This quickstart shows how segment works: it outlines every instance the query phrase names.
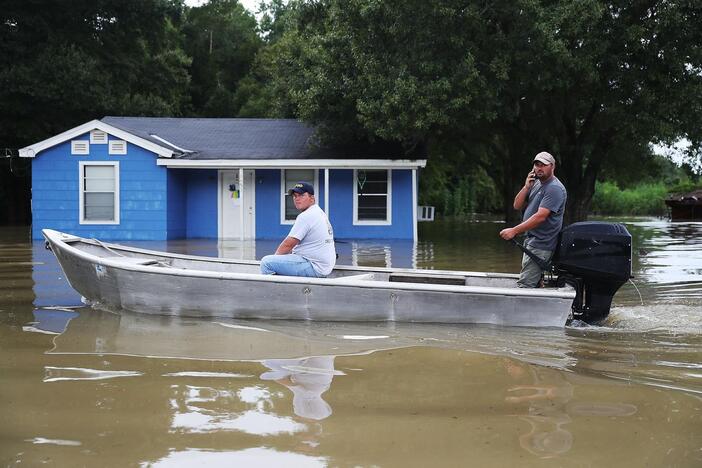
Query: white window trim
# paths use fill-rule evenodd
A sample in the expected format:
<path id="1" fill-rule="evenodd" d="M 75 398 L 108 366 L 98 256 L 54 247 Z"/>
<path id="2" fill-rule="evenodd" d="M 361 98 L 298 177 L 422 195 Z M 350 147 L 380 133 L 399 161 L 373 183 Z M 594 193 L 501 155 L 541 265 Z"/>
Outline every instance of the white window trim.
<path id="1" fill-rule="evenodd" d="M 79 164 L 79 224 L 84 225 L 116 225 L 120 224 L 120 204 L 119 167 L 119 162 L 99 161 L 94 162 L 84 161 L 80 161 Z M 84 166 L 111 166 L 115 167 L 115 215 L 113 221 L 104 221 L 84 220 Z"/>
<path id="2" fill-rule="evenodd" d="M 108 154 L 113 155 L 126 155 L 127 153 L 127 142 L 124 140 L 109 140 Z M 123 147 L 122 151 L 117 151 L 114 149 L 114 145 L 116 144 L 119 143 L 123 145 L 122 147 Z"/>
<path id="3" fill-rule="evenodd" d="M 90 143 L 93 144 L 107 144 L 108 142 L 108 136 L 107 132 L 100 130 L 95 129 L 97 130 L 92 130 L 90 133 Z M 99 139 L 95 137 L 98 135 L 101 135 L 105 137 Z"/>
<path id="4" fill-rule="evenodd" d="M 358 220 L 358 189 L 357 191 L 358 184 L 357 173 L 359 169 L 354 169 L 353 176 L 353 225 L 392 225 L 392 170 L 387 168 L 387 187 L 386 210 L 387 216 L 386 220 Z"/>
<path id="5" fill-rule="evenodd" d="M 285 217 L 285 169 L 281 169 L 280 172 L 281 179 L 280 184 L 280 225 L 293 225 L 296 220 L 286 220 Z M 319 202 L 318 195 L 319 197 L 319 168 L 308 168 L 314 170 L 314 179 L 313 186 L 315 193 L 315 199 Z M 292 169 L 298 169 L 296 168 L 289 168 Z M 307 168 L 301 168 L 304 169 L 309 169 Z"/>
<path id="6" fill-rule="evenodd" d="M 89 140 L 72 140 L 71 143 L 71 154 L 74 155 L 89 155 L 90 147 L 90 145 Z M 76 144 L 85 144 L 85 151 L 78 151 L 76 147 Z"/>

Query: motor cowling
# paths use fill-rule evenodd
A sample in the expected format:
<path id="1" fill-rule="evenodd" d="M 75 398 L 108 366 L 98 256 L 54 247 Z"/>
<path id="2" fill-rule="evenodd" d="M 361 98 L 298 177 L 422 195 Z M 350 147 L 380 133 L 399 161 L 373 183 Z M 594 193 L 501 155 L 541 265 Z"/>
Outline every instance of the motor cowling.
<path id="1" fill-rule="evenodd" d="M 580 222 L 569 225 L 562 230 L 552 264 L 553 271 L 557 276 L 559 282 L 567 282 L 576 288 L 576 297 L 573 303 L 573 318 L 596 324 L 606 318 L 609 313 L 613 297 L 620 287 L 631 278 L 632 239 L 631 235 L 623 224 L 603 222 Z"/>

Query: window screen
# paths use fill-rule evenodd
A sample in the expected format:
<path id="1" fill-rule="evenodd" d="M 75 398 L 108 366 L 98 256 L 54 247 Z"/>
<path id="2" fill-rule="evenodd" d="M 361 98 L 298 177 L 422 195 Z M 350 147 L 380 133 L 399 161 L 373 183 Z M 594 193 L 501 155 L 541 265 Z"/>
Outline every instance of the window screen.
<path id="1" fill-rule="evenodd" d="M 295 220 L 299 212 L 294 206 L 293 199 L 287 192 L 298 182 L 306 182 L 314 186 L 315 178 L 314 169 L 287 169 L 283 171 L 284 173 L 284 201 L 285 221 Z"/>
<path id="2" fill-rule="evenodd" d="M 388 170 L 358 170 L 356 176 L 357 202 L 357 219 L 360 221 L 388 221 L 388 211 L 387 207 L 388 197 Z"/>
<path id="3" fill-rule="evenodd" d="M 115 221 L 115 207 L 116 185 L 115 183 L 116 167 L 111 165 L 85 165 L 83 168 L 83 201 L 84 205 L 83 216 L 84 221 Z"/>

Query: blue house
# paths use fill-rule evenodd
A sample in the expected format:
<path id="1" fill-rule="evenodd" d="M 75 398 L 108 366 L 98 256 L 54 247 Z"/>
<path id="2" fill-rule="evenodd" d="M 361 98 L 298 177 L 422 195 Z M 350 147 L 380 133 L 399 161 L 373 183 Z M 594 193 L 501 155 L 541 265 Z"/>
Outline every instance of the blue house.
<path id="1" fill-rule="evenodd" d="M 373 239 L 417 239 L 417 170 L 426 165 L 426 155 L 419 151 L 408 154 L 398 145 L 383 143 L 326 147 L 315 144 L 314 129 L 296 120 L 282 119 L 229 119 L 106 117 L 101 120 L 94 120 L 20 150 L 20 156 L 32 158 L 32 237 L 41 240 L 41 229 L 50 228 L 86 237 L 114 240 L 161 240 L 182 238 L 257 239 L 281 239 L 287 234 L 297 214 L 287 191 L 297 180 L 314 184 L 317 202 L 327 213 L 338 238 Z"/>

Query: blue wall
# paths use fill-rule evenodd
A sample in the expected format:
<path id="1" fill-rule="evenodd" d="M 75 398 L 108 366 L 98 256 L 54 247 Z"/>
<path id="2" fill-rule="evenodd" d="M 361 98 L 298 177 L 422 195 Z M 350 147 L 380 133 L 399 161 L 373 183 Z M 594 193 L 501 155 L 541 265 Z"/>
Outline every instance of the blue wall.
<path id="1" fill-rule="evenodd" d="M 167 191 L 168 195 L 167 212 L 167 239 L 180 239 L 186 237 L 186 220 L 187 192 L 187 180 L 185 171 L 167 170 Z"/>
<path id="2" fill-rule="evenodd" d="M 337 239 L 412 239 L 413 233 L 412 180 L 411 170 L 392 170 L 392 224 L 379 226 L 353 225 L 353 170 L 330 170 L 330 219 Z M 256 234 L 258 239 L 281 239 L 289 233 L 291 225 L 280 224 L 280 176 L 281 170 L 260 170 L 256 171 L 257 184 L 256 189 Z M 316 200 L 324 209 L 324 170 L 319 170 L 320 189 Z"/>
<path id="3" fill-rule="evenodd" d="M 167 169 L 155 164 L 156 155 L 137 146 L 127 143 L 127 155 L 108 155 L 108 144 L 91 144 L 89 155 L 72 155 L 70 140 L 39 153 L 32 161 L 32 235 L 34 239 L 41 239 L 41 229 L 49 228 L 88 237 L 112 240 L 123 239 L 161 240 L 166 238 L 167 226 Z M 120 178 L 120 224 L 79 224 L 79 161 L 119 161 Z M 87 133 L 73 139 L 89 141 L 90 135 Z"/>
<path id="4" fill-rule="evenodd" d="M 127 155 L 108 155 L 108 144 L 90 144 L 90 155 L 71 155 L 71 142 L 67 141 L 44 151 L 35 157 L 32 163 L 32 208 L 33 218 L 32 235 L 34 239 L 41 239 L 41 229 L 49 228 L 83 236 L 111 240 L 160 240 L 184 238 L 218 238 L 218 171 L 214 169 L 169 169 L 156 165 L 157 155 L 140 147 L 127 143 Z M 412 170 L 392 170 L 392 224 L 379 226 L 353 225 L 353 169 L 330 170 L 330 220 L 338 239 L 411 239 L 413 234 Z M 80 161 L 119 161 L 120 177 L 120 224 L 79 224 L 79 165 Z M 280 223 L 280 169 L 258 169 L 256 173 L 256 234 L 258 239 L 283 239 L 288 233 L 292 225 Z M 324 210 L 324 170 L 318 172 L 319 190 L 317 201 Z M 89 132 L 73 139 L 89 140 Z"/>
<path id="5" fill-rule="evenodd" d="M 206 170 L 195 169 L 186 171 L 187 184 L 186 217 L 186 238 L 218 238 L 218 209 L 217 190 L 218 184 L 217 180 L 218 174 L 218 170 Z"/>
<path id="6" fill-rule="evenodd" d="M 337 238 L 362 239 L 411 239 L 413 235 L 412 177 L 411 170 L 392 170 L 392 225 L 353 225 L 353 169 L 330 171 L 331 194 L 330 199 L 330 220 Z"/>

